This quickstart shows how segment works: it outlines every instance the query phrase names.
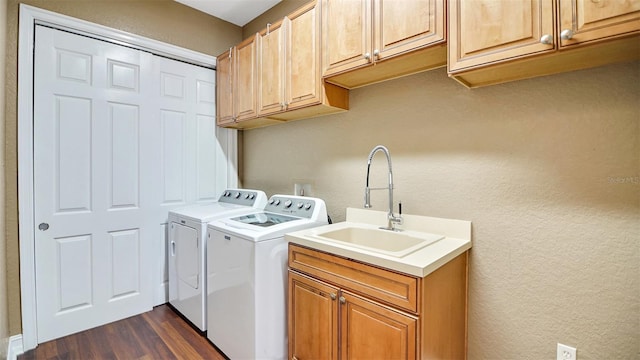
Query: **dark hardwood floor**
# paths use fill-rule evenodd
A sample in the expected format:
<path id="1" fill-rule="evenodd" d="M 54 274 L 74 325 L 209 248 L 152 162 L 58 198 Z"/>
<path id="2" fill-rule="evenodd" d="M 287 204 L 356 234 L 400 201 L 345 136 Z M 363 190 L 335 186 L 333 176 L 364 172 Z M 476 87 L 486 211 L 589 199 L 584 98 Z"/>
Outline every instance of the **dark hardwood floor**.
<path id="1" fill-rule="evenodd" d="M 18 360 L 45 359 L 83 359 L 164 359 L 203 359 L 222 360 L 226 358 L 204 337 L 167 305 L 161 305 L 146 313 L 68 336 L 42 344 L 18 357 Z"/>

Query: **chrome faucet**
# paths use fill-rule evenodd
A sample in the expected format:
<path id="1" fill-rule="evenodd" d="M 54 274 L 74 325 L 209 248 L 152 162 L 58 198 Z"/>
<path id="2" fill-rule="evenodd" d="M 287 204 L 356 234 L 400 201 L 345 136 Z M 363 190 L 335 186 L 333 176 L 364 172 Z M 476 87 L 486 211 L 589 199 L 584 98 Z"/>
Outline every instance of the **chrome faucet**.
<path id="1" fill-rule="evenodd" d="M 395 229 L 396 224 L 402 225 L 403 221 L 401 214 L 401 204 L 399 204 L 399 213 L 396 217 L 393 212 L 393 179 L 391 159 L 388 149 L 384 146 L 378 145 L 369 153 L 367 164 L 367 169 L 365 193 L 364 208 L 371 208 L 370 199 L 370 190 L 381 190 L 385 188 L 369 188 L 369 180 L 370 168 L 372 159 L 376 152 L 381 151 L 385 154 L 388 164 L 388 176 L 389 180 L 388 187 L 389 201 L 388 222 L 387 227 L 381 227 L 381 229 L 396 231 L 400 231 L 400 229 Z"/>

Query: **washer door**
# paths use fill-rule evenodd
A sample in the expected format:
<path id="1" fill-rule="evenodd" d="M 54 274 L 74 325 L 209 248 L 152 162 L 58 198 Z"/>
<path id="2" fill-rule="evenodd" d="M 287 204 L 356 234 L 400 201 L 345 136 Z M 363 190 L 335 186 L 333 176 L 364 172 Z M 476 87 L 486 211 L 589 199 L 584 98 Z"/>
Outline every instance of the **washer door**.
<path id="1" fill-rule="evenodd" d="M 189 290 L 195 290 L 199 289 L 199 281 L 200 257 L 198 243 L 198 234 L 195 228 L 176 223 L 172 223 L 172 231 L 171 256 L 175 258 L 177 281 L 178 279 L 178 299 L 184 299 L 193 296 L 193 292 Z"/>

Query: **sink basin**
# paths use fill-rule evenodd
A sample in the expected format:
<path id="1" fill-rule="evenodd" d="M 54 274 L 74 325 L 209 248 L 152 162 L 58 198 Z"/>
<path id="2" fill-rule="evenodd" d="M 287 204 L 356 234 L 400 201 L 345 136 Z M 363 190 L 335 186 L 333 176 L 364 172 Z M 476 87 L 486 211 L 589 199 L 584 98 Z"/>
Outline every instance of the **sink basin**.
<path id="1" fill-rule="evenodd" d="M 345 245 L 359 248 L 397 257 L 402 257 L 437 241 L 445 237 L 443 236 L 434 234 L 415 232 L 397 232 L 375 228 L 357 227 L 347 227 L 339 229 L 316 234 L 317 237 L 331 241 L 339 242 Z"/>

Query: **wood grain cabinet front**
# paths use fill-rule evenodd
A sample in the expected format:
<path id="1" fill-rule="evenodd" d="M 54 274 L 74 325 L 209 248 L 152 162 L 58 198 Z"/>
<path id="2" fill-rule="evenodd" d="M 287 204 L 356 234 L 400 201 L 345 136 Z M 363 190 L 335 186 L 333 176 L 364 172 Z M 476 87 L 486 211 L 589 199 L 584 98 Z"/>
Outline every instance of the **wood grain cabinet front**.
<path id="1" fill-rule="evenodd" d="M 259 93 L 259 116 L 282 121 L 314 116 L 342 111 L 348 108 L 348 90 L 329 84 L 325 84 L 322 79 L 321 16 L 321 7 L 314 2 L 310 2 L 273 25 L 269 25 L 260 34 L 258 49 L 259 49 L 258 83 Z"/>
<path id="2" fill-rule="evenodd" d="M 289 337 L 289 359 L 313 359 L 466 359 L 467 253 L 460 255 L 424 278 L 418 278 L 290 243 L 289 248 L 288 333 Z"/>
<path id="3" fill-rule="evenodd" d="M 632 60 L 640 58 L 640 47 L 638 39 L 640 32 L 640 2 L 635 1 L 547 0 L 519 0 L 505 1 L 483 0 L 449 0 L 449 42 L 448 69 L 450 76 L 469 87 L 474 87 L 603 65 L 609 63 Z"/>
<path id="4" fill-rule="evenodd" d="M 230 48 L 229 50 L 219 55 L 216 59 L 216 123 L 220 126 L 226 126 L 234 124 L 235 120 L 233 105 L 233 70 L 232 66 L 233 48 Z"/>
<path id="5" fill-rule="evenodd" d="M 313 117 L 348 110 L 349 99 L 348 90 L 332 84 L 324 83 L 322 78 L 321 17 L 321 6 L 313 0 L 272 25 L 268 24 L 261 32 L 232 48 L 231 72 L 233 115 L 229 117 L 226 102 L 219 112 L 219 125 L 243 129 L 247 129 L 282 123 L 286 121 Z M 228 56 L 226 52 L 220 56 L 218 68 L 223 70 L 218 83 L 219 101 L 229 101 L 227 97 L 229 79 L 223 78 L 227 61 L 223 57 Z"/>
<path id="6" fill-rule="evenodd" d="M 217 56 L 216 62 L 217 110 L 217 125 L 229 127 L 239 127 L 240 122 L 252 119 L 257 116 L 257 55 L 256 46 L 257 34 Z"/>
<path id="7" fill-rule="evenodd" d="M 324 55 L 327 66 L 324 75 L 326 81 L 347 88 L 353 88 L 441 66 L 446 65 L 445 0 L 323 0 L 323 15 Z"/>

